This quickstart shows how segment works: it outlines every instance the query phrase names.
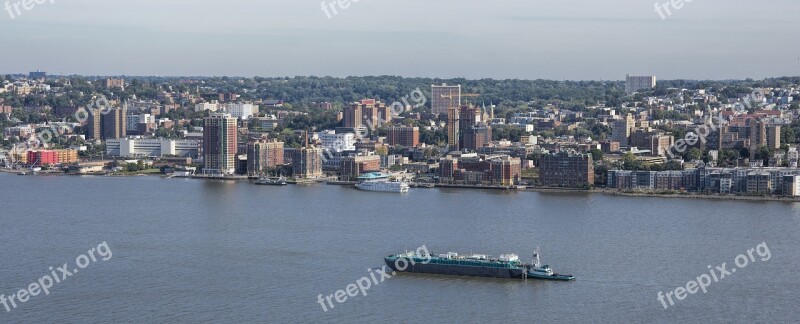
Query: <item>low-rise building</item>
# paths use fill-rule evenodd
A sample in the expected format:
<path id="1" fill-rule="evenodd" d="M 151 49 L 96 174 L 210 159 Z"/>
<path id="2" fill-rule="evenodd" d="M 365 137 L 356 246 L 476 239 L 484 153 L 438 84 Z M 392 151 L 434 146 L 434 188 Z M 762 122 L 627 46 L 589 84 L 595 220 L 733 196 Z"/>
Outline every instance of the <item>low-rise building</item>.
<path id="1" fill-rule="evenodd" d="M 123 138 L 119 139 L 110 139 L 106 141 L 106 154 L 111 156 L 128 157 L 149 157 L 178 156 L 197 157 L 200 145 L 200 141 L 196 140 L 181 140 L 158 138 L 153 139 L 137 138 Z"/>

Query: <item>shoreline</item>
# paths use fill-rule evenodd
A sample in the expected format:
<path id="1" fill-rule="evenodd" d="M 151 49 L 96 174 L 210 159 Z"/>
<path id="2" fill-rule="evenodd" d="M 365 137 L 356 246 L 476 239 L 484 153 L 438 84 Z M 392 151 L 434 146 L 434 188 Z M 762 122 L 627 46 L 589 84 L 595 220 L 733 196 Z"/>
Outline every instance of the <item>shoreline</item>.
<path id="1" fill-rule="evenodd" d="M 730 200 L 735 201 L 762 201 L 792 203 L 800 202 L 800 197 L 764 196 L 717 195 L 693 193 L 671 193 L 625 192 L 603 189 L 580 189 L 535 187 L 517 187 L 483 186 L 444 184 L 436 184 L 434 188 L 478 190 L 499 190 L 562 194 L 571 193 L 598 194 L 606 196 L 632 197 L 678 199 Z M 83 176 L 106 177 L 127 177 L 158 176 L 162 178 L 169 179 L 226 180 L 241 181 L 252 180 L 246 177 L 225 178 L 211 177 L 170 177 L 166 175 L 153 173 L 129 174 L 72 174 L 57 172 L 51 173 L 41 173 L 33 176 Z M 348 186 L 356 183 L 348 181 L 320 181 L 321 179 L 316 180 L 292 181 L 288 183 L 298 185 L 316 183 L 324 183 L 328 185 Z M 25 170 L 0 169 L 0 173 L 16 174 Z"/>
<path id="2" fill-rule="evenodd" d="M 636 193 L 599 190 L 594 190 L 590 192 L 610 196 L 633 197 L 667 198 L 672 199 L 680 198 L 689 199 L 720 200 L 749 201 L 764 201 L 785 202 L 789 203 L 800 202 L 800 197 L 767 196 L 750 196 L 728 195 L 711 195 L 692 193 L 688 193 L 684 194 L 680 193 L 672 194 L 642 193 Z"/>

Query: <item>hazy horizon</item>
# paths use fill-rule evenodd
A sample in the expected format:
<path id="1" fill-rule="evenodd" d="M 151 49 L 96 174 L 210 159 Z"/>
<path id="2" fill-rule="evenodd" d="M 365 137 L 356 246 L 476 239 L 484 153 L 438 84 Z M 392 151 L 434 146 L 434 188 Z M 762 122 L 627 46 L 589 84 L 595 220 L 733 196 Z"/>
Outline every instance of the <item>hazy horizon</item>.
<path id="1" fill-rule="evenodd" d="M 40 70 L 59 75 L 202 76 L 282 77 L 287 76 L 377 76 L 386 75 L 429 78 L 587 80 L 623 80 L 626 75 L 655 75 L 661 80 L 727 80 L 758 79 L 800 75 L 800 43 L 791 40 L 800 30 L 800 21 L 795 17 L 800 5 L 797 1 L 776 0 L 766 4 L 749 1 L 695 0 L 661 19 L 653 3 L 630 0 L 595 2 L 572 0 L 534 3 L 520 0 L 485 2 L 407 0 L 401 3 L 387 0 L 364 0 L 350 3 L 349 8 L 323 11 L 322 4 L 332 2 L 277 0 L 252 3 L 241 0 L 222 2 L 178 0 L 166 2 L 153 0 L 104 2 L 99 0 L 47 1 L 17 15 L 12 2 L 9 10 L 0 1 L 0 40 L 4 45 L 0 69 L 5 74 Z"/>

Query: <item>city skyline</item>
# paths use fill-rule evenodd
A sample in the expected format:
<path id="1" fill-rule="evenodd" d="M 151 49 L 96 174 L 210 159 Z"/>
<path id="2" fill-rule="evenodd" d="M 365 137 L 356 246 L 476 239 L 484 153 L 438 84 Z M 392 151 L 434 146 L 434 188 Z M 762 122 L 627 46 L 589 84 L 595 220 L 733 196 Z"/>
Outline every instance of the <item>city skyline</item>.
<path id="1" fill-rule="evenodd" d="M 782 0 L 768 6 L 754 2 L 713 0 L 688 2 L 664 16 L 652 4 L 626 0 L 586 4 L 574 0 L 543 4 L 507 0 L 503 6 L 447 1 L 428 3 L 416 0 L 401 3 L 385 1 L 351 1 L 348 7 L 326 12 L 317 1 L 272 1 L 265 3 L 213 3 L 209 1 L 137 2 L 105 3 L 92 0 L 65 2 L 45 2 L 25 11 L 4 10 L 0 17 L 0 40 L 10 48 L 0 66 L 2 73 L 22 73 L 38 69 L 55 74 L 106 75 L 223 76 L 334 76 L 395 75 L 410 77 L 581 80 L 623 80 L 625 75 L 656 75 L 660 79 L 740 79 L 799 75 L 800 44 L 788 40 L 800 27 L 791 15 L 800 4 Z"/>

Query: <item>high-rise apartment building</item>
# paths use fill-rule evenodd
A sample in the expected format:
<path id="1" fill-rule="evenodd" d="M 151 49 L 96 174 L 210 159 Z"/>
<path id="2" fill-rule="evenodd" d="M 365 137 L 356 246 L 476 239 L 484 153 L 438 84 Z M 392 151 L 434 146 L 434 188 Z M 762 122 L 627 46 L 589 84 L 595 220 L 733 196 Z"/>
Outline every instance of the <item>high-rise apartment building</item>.
<path id="1" fill-rule="evenodd" d="M 460 130 L 462 133 L 468 129 L 476 125 L 481 119 L 481 110 L 475 107 L 465 106 L 461 106 L 459 113 L 459 122 Z"/>
<path id="2" fill-rule="evenodd" d="M 323 148 L 305 148 L 299 148 L 292 150 L 292 165 L 293 173 L 296 178 L 318 178 L 323 176 L 322 168 L 323 162 Z"/>
<path id="3" fill-rule="evenodd" d="M 619 143 L 624 147 L 628 147 L 630 143 L 629 140 L 632 132 L 635 128 L 635 120 L 631 114 L 628 114 L 624 119 L 616 121 L 612 124 L 612 140 Z"/>
<path id="4" fill-rule="evenodd" d="M 114 108 L 104 109 L 92 108 L 87 111 L 87 122 L 86 126 L 87 134 L 87 139 L 97 140 L 114 139 L 124 138 L 127 134 L 127 104 L 120 108 Z"/>
<path id="5" fill-rule="evenodd" d="M 117 139 L 127 137 L 127 108 L 123 106 L 122 108 L 111 108 L 106 114 L 101 115 L 102 139 Z"/>
<path id="6" fill-rule="evenodd" d="M 447 112 L 448 119 L 447 120 L 447 126 L 448 144 L 451 150 L 456 151 L 460 150 L 460 107 L 450 107 Z"/>
<path id="7" fill-rule="evenodd" d="M 462 143 L 461 148 L 473 151 L 475 151 L 479 148 L 483 147 L 490 143 L 492 139 L 492 127 L 485 125 L 480 125 L 467 128 L 462 135 Z"/>
<path id="8" fill-rule="evenodd" d="M 594 185 L 595 177 L 592 156 L 589 154 L 573 154 L 565 152 L 541 156 L 540 161 L 540 181 L 543 186 L 580 188 L 586 188 Z"/>
<path id="9" fill-rule="evenodd" d="M 204 173 L 209 174 L 231 174 L 235 173 L 236 166 L 237 144 L 237 119 L 228 114 L 213 113 L 208 117 L 204 118 L 203 141 Z"/>
<path id="10" fill-rule="evenodd" d="M 397 145 L 408 148 L 415 147 L 419 145 L 419 127 L 388 127 L 387 130 L 387 139 L 388 145 L 393 146 L 397 146 Z"/>
<path id="11" fill-rule="evenodd" d="M 392 120 L 393 116 L 390 107 L 381 102 L 374 99 L 365 99 L 358 102 L 354 102 L 348 107 L 344 109 L 343 116 L 343 126 L 347 128 L 357 128 L 363 126 L 365 126 L 371 129 L 375 129 Z"/>
<path id="12" fill-rule="evenodd" d="M 636 76 L 626 75 L 626 93 L 632 93 L 644 89 L 651 89 L 656 87 L 656 76 Z"/>
<path id="13" fill-rule="evenodd" d="M 284 164 L 284 142 L 280 142 L 276 140 L 271 141 L 264 139 L 252 141 L 247 144 L 247 175 L 253 177 L 264 173 L 267 169 L 276 167 Z"/>
<path id="14" fill-rule="evenodd" d="M 432 85 L 431 96 L 432 96 L 431 103 L 432 113 L 438 115 L 448 114 L 448 110 L 452 107 L 457 108 L 461 107 L 461 86 L 449 86 L 446 84 L 439 85 L 441 86 Z"/>
<path id="15" fill-rule="evenodd" d="M 102 116 L 99 109 L 95 108 L 92 108 L 87 111 L 87 122 L 86 126 L 87 134 L 87 139 L 97 140 L 101 140 L 103 135 L 102 132 Z"/>
<path id="16" fill-rule="evenodd" d="M 781 145 L 781 125 L 771 125 L 766 127 L 766 142 L 763 144 L 768 147 L 775 150 L 780 149 Z"/>

